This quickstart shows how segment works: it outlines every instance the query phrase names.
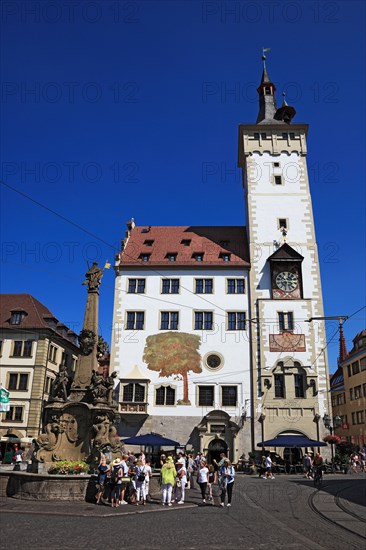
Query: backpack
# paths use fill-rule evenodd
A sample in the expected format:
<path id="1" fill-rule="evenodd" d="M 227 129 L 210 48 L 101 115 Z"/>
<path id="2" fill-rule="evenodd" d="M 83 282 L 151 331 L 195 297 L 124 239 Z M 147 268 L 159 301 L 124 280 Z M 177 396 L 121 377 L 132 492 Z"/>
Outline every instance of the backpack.
<path id="1" fill-rule="evenodd" d="M 141 471 L 140 469 L 137 475 L 137 480 L 140 482 L 144 482 L 146 477 L 146 473 L 143 468 Z"/>

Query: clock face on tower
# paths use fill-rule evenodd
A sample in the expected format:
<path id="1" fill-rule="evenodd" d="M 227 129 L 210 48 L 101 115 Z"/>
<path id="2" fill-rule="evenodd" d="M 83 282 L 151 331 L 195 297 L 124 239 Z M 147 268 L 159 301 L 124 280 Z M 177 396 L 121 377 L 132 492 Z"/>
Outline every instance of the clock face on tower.
<path id="1" fill-rule="evenodd" d="M 295 290 L 297 288 L 298 284 L 298 275 L 289 271 L 282 271 L 276 276 L 275 281 L 276 284 L 278 288 L 284 292 L 291 292 Z"/>
<path id="2" fill-rule="evenodd" d="M 302 297 L 301 267 L 289 261 L 286 265 L 272 264 L 272 272 L 271 276 L 272 282 L 272 298 L 277 299 L 298 299 Z"/>

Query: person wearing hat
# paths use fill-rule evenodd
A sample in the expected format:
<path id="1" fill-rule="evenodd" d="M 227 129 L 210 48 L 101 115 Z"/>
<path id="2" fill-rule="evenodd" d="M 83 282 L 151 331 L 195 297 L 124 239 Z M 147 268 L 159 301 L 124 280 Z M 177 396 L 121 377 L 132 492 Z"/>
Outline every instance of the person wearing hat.
<path id="1" fill-rule="evenodd" d="M 184 504 L 185 494 L 185 489 L 187 482 L 187 472 L 185 464 L 185 459 L 182 457 L 178 459 L 176 467 L 177 469 L 177 474 L 175 488 L 175 501 L 179 504 Z M 180 490 L 180 501 L 178 498 L 179 488 Z"/>
<path id="2" fill-rule="evenodd" d="M 169 507 L 171 504 L 172 490 L 175 483 L 175 479 L 177 474 L 174 464 L 173 458 L 170 456 L 168 456 L 165 465 L 164 463 L 161 470 L 162 492 L 162 503 L 163 507 L 166 503 Z"/>
<path id="3" fill-rule="evenodd" d="M 112 463 L 110 483 L 111 483 L 111 506 L 117 508 L 120 500 L 122 484 L 122 479 L 124 471 L 122 465 L 122 458 L 116 458 Z"/>

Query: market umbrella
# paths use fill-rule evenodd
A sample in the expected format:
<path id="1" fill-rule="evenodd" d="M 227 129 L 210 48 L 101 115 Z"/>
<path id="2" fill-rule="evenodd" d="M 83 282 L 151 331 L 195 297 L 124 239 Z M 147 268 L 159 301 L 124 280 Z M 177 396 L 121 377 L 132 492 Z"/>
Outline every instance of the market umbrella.
<path id="1" fill-rule="evenodd" d="M 280 435 L 275 438 L 265 441 L 261 442 L 256 445 L 259 447 L 281 447 L 294 448 L 313 447 L 317 447 L 326 446 L 327 443 L 320 441 L 312 440 L 305 436 L 299 435 Z"/>
<path id="2" fill-rule="evenodd" d="M 127 445 L 154 446 L 161 447 L 180 447 L 179 442 L 163 437 L 157 434 L 149 433 L 151 434 L 146 434 L 125 439 L 122 438 L 124 444 Z"/>

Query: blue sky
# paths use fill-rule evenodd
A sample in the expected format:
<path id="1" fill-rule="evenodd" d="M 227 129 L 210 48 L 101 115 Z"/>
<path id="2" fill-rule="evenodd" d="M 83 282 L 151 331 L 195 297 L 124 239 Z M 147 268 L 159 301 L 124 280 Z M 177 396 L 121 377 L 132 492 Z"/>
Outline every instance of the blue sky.
<path id="1" fill-rule="evenodd" d="M 133 216 L 138 225 L 239 225 L 245 223 L 244 200 L 237 160 L 237 127 L 242 122 L 255 122 L 258 108 L 256 90 L 261 74 L 261 47 L 271 47 L 267 61 L 268 72 L 277 86 L 278 100 L 283 89 L 298 112 L 294 122 L 309 122 L 308 161 L 324 297 L 325 315 L 351 315 L 365 304 L 365 154 L 364 69 L 365 61 L 364 2 L 330 2 L 152 1 L 84 1 L 72 3 L 27 0 L 2 3 L 1 179 L 20 193 L 1 185 L 2 293 L 32 293 L 61 320 L 80 332 L 85 304 L 85 287 L 81 286 L 88 261 L 112 262 L 126 228 L 125 223 Z M 110 342 L 114 283 L 113 269 L 104 273 L 100 307 L 100 331 Z M 356 333 L 366 327 L 365 309 L 346 321 L 345 332 L 349 349 Z M 338 347 L 338 336 L 328 346 L 330 370 L 335 370 Z M 326 323 L 329 341 L 336 324 Z"/>

